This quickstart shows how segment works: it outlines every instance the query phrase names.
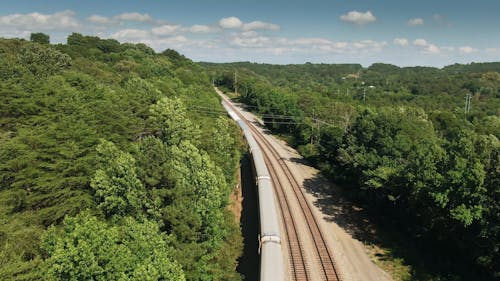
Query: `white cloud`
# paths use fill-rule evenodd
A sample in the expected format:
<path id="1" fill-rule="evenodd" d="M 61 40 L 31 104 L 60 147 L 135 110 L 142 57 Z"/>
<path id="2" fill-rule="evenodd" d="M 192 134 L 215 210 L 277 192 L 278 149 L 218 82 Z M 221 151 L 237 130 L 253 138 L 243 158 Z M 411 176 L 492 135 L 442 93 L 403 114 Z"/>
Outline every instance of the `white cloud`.
<path id="1" fill-rule="evenodd" d="M 333 42 L 329 40 L 321 38 L 301 38 L 291 41 L 295 44 L 304 45 L 323 45 L 332 44 Z"/>
<path id="2" fill-rule="evenodd" d="M 401 46 L 406 46 L 410 43 L 409 42 L 406 38 L 395 38 L 393 41 L 394 44 Z"/>
<path id="3" fill-rule="evenodd" d="M 123 42 L 144 43 L 159 51 L 168 48 L 175 48 L 193 59 L 206 60 L 228 60 L 234 58 L 241 60 L 251 60 L 286 63 L 305 61 L 352 61 L 361 62 L 381 58 L 393 57 L 386 48 L 388 43 L 384 41 L 365 40 L 349 41 L 336 41 L 332 38 L 311 37 L 295 38 L 281 36 L 267 31 L 275 31 L 280 29 L 279 25 L 258 20 L 245 22 L 236 17 L 227 17 L 211 24 L 197 24 L 185 26 L 153 18 L 147 14 L 135 13 L 125 13 L 110 17 L 94 14 L 86 18 L 80 17 L 70 10 L 49 14 L 36 13 L 0 15 L 0 36 L 28 38 L 30 33 L 39 31 L 49 33 L 55 42 L 63 42 L 68 32 L 75 31 L 104 38 L 114 38 Z M 500 48 L 475 48 L 467 45 L 461 46 L 437 45 L 422 38 L 405 38 L 402 33 L 399 38 L 390 38 L 389 45 L 402 47 L 398 50 L 406 53 L 413 52 L 413 62 L 417 64 L 432 64 L 452 58 L 459 60 L 484 57 L 493 60 L 500 55 Z M 362 12 L 352 11 L 341 16 L 342 21 L 360 25 L 368 24 L 378 20 L 370 11 Z M 438 15 L 425 20 L 418 18 L 408 20 L 408 25 L 432 25 L 443 18 Z M 212 33 L 200 35 L 193 33 Z M 122 30 L 117 29 L 120 25 Z"/>
<path id="4" fill-rule="evenodd" d="M 230 42 L 231 45 L 239 46 L 240 47 L 255 48 L 264 47 L 268 46 L 273 45 L 272 42 L 271 38 L 263 36 L 251 37 L 245 37 L 235 36 Z"/>
<path id="5" fill-rule="evenodd" d="M 120 30 L 112 34 L 109 36 L 122 42 L 138 43 L 142 43 L 147 45 L 158 51 L 170 48 L 182 49 L 188 46 L 198 46 L 200 51 L 206 45 L 200 44 L 201 40 L 190 40 L 183 35 L 178 33 L 185 30 L 182 29 L 180 25 L 164 25 L 162 26 L 156 27 L 149 30 L 139 29 L 126 29 Z"/>
<path id="6" fill-rule="evenodd" d="M 331 44 L 336 48 L 340 48 L 338 49 L 345 48 L 349 45 L 348 44 L 347 42 L 335 42 Z"/>
<path id="7" fill-rule="evenodd" d="M 161 36 L 172 35 L 179 31 L 180 27 L 180 25 L 163 25 L 158 27 L 152 28 L 152 33 L 156 35 Z"/>
<path id="8" fill-rule="evenodd" d="M 417 39 L 412 43 L 416 46 L 424 47 L 428 45 L 428 42 L 424 39 Z"/>
<path id="9" fill-rule="evenodd" d="M 409 19 L 407 23 L 408 23 L 409 26 L 415 26 L 424 25 L 424 20 L 421 18 L 411 18 L 413 19 Z"/>
<path id="10" fill-rule="evenodd" d="M 254 37 L 258 36 L 258 33 L 255 31 L 251 30 L 249 31 L 245 31 L 239 34 L 243 37 Z"/>
<path id="11" fill-rule="evenodd" d="M 93 15 L 89 17 L 88 16 L 87 20 L 93 23 L 100 24 L 110 24 L 114 22 L 114 21 L 107 17 L 102 16 L 98 15 Z"/>
<path id="12" fill-rule="evenodd" d="M 30 31 L 9 31 L 3 30 L 1 31 L 0 32 L 0 37 L 9 38 L 29 38 L 29 37 L 31 33 Z"/>
<path id="13" fill-rule="evenodd" d="M 80 25 L 78 21 L 75 17 L 75 13 L 69 9 L 65 11 L 59 12 L 52 14 L 42 14 L 37 12 L 26 14 L 13 14 L 4 16 L 0 16 L 0 29 L 6 30 L 8 29 L 13 30 L 32 31 L 55 30 L 69 30 L 78 28 Z"/>
<path id="14" fill-rule="evenodd" d="M 243 26 L 243 30 L 271 30 L 275 31 L 280 29 L 280 26 L 275 24 L 259 21 L 253 21 L 249 23 L 245 23 Z"/>
<path id="15" fill-rule="evenodd" d="M 424 53 L 432 54 L 436 54 L 440 53 L 440 48 L 437 46 L 433 44 L 429 44 L 424 50 Z"/>
<path id="16" fill-rule="evenodd" d="M 366 50 L 379 51 L 383 49 L 387 44 L 388 43 L 384 41 L 364 40 L 359 40 L 361 41 L 356 41 L 352 43 L 353 47 L 360 49 Z"/>
<path id="17" fill-rule="evenodd" d="M 147 22 L 153 22 L 153 18 L 148 14 L 141 14 L 136 12 L 133 12 L 129 13 L 124 13 L 114 16 L 114 19 L 118 20 L 127 21 Z"/>
<path id="18" fill-rule="evenodd" d="M 159 42 L 162 42 L 168 44 L 184 44 L 189 42 L 189 41 L 185 36 L 181 35 L 177 35 L 169 38 L 163 39 L 163 40 Z"/>
<path id="19" fill-rule="evenodd" d="M 376 21 L 376 17 L 370 12 L 372 11 L 361 12 L 355 11 L 351 11 L 346 14 L 342 15 L 341 15 L 340 19 L 343 21 L 360 25 L 362 25 L 370 23 Z"/>
<path id="20" fill-rule="evenodd" d="M 145 30 L 135 29 L 125 29 L 118 31 L 111 35 L 111 37 L 119 40 L 128 41 L 133 41 L 141 39 L 146 39 L 150 37 L 150 33 L 149 32 Z"/>
<path id="21" fill-rule="evenodd" d="M 138 43 L 142 43 L 147 45 L 158 51 L 164 50 L 168 48 L 182 49 L 183 48 L 195 45 L 200 42 L 191 41 L 182 35 L 177 35 L 172 37 L 162 38 L 150 37 L 141 39 L 131 40 L 126 40 L 129 42 Z M 200 48 L 204 47 L 203 45 L 199 45 Z"/>
<path id="22" fill-rule="evenodd" d="M 382 51 L 387 44 L 385 41 L 363 40 L 347 42 L 343 41 L 335 41 L 324 38 L 316 37 L 308 37 L 292 39 L 281 37 L 271 37 L 259 35 L 255 32 L 250 33 L 246 30 L 245 32 L 232 34 L 230 39 L 227 41 L 230 49 L 234 50 L 241 49 L 240 52 L 252 52 L 262 54 L 284 54 L 286 53 L 295 55 L 299 54 L 303 54 L 307 56 L 312 56 L 328 54 L 364 55 Z M 226 41 L 219 41 L 218 44 L 223 48 Z"/>
<path id="23" fill-rule="evenodd" d="M 459 48 L 459 50 L 461 53 L 468 54 L 473 53 L 477 51 L 478 51 L 478 50 L 469 46 L 463 46 Z"/>
<path id="24" fill-rule="evenodd" d="M 224 29 L 239 29 L 244 31 L 263 30 L 269 30 L 276 31 L 280 29 L 280 26 L 276 24 L 260 21 L 254 21 L 246 23 L 242 22 L 239 18 L 232 16 L 231 17 L 221 18 L 218 23 L 218 28 L 205 25 L 194 25 L 190 28 L 188 30 L 192 32 L 204 32 L 206 33 L 212 31 L 220 31 Z"/>
<path id="25" fill-rule="evenodd" d="M 194 24 L 196 25 L 192 25 L 188 30 L 189 32 L 196 33 L 207 33 L 213 31 L 213 28 L 209 27 L 211 26 L 204 25 Z"/>
<path id="26" fill-rule="evenodd" d="M 220 19 L 219 24 L 219 26 L 225 29 L 232 29 L 241 28 L 243 25 L 242 21 L 238 18 L 233 16 L 232 17 L 224 18 Z"/>
<path id="27" fill-rule="evenodd" d="M 434 44 L 428 42 L 424 39 L 416 39 L 413 43 L 413 45 L 420 47 L 422 47 L 422 49 L 423 53 L 428 54 L 437 54 L 441 52 L 441 49 L 437 46 Z"/>

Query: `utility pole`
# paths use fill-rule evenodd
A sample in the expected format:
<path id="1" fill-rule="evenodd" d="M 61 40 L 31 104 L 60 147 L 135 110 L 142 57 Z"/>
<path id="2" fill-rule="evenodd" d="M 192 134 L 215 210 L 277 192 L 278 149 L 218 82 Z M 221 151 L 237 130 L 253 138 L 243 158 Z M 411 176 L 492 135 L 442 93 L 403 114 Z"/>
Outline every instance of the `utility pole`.
<path id="1" fill-rule="evenodd" d="M 318 122 L 321 120 L 316 119 L 317 127 L 318 131 L 317 140 L 318 144 L 320 143 L 321 133 L 321 122 Z"/>
<path id="2" fill-rule="evenodd" d="M 468 108 L 468 112 L 470 112 L 471 108 L 471 105 L 472 95 L 473 94 L 469 93 L 469 101 L 468 106 L 469 104 Z"/>
<path id="3" fill-rule="evenodd" d="M 311 144 L 314 144 L 314 123 L 316 119 L 315 110 L 313 109 L 312 115 L 313 115 L 311 119 Z"/>
<path id="4" fill-rule="evenodd" d="M 366 83 L 362 82 L 363 88 L 363 103 L 365 103 L 366 97 L 366 88 L 364 84 Z"/>
<path id="5" fill-rule="evenodd" d="M 464 115 L 468 114 L 467 113 L 468 103 L 468 94 L 466 94 L 465 99 L 464 111 Z"/>
<path id="6" fill-rule="evenodd" d="M 239 93 L 237 91 L 237 70 L 235 70 L 234 75 L 234 84 L 235 94 Z"/>

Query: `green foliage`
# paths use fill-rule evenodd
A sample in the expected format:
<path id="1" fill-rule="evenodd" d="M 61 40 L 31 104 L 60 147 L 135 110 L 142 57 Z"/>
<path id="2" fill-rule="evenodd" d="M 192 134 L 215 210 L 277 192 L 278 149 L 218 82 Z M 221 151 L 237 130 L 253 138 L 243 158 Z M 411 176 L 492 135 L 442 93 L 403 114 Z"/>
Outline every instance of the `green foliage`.
<path id="1" fill-rule="evenodd" d="M 144 44 L 121 44 L 115 40 L 86 36 L 76 33 L 68 36 L 68 44 L 48 45 L 13 39 L 0 39 L 0 95 L 3 101 L 0 107 L 0 280 L 7 280 L 129 280 L 182 280 L 184 275 L 190 280 L 239 280 L 234 266 L 241 251 L 241 239 L 238 227 L 225 208 L 230 190 L 224 179 L 236 173 L 236 165 L 221 167 L 217 165 L 238 162 L 233 136 L 221 131 L 220 138 L 226 141 L 226 146 L 215 147 L 201 142 L 203 136 L 212 135 L 219 123 L 213 116 L 200 115 L 189 109 L 194 105 L 221 107 L 203 70 L 181 55 L 159 54 Z M 226 163 L 214 158 L 224 154 Z M 186 157 L 182 151 L 185 147 L 190 154 Z M 86 208 L 89 213 L 77 215 Z M 44 235 L 48 226 L 51 230 Z"/>
<path id="2" fill-rule="evenodd" d="M 131 218 L 124 218 L 121 226 L 112 226 L 85 212 L 75 217 L 65 219 L 62 229 L 50 228 L 44 236 L 43 247 L 49 257 L 44 262 L 45 280 L 185 280 L 183 272 L 179 265 L 171 259 L 173 249 L 167 244 L 168 238 L 161 234 L 156 223 L 148 221 L 140 223 Z"/>
<path id="3" fill-rule="evenodd" d="M 49 35 L 42 33 L 31 33 L 30 36 L 30 41 L 42 44 L 50 44 L 50 42 Z"/>
<path id="4" fill-rule="evenodd" d="M 103 142 L 97 148 L 101 162 L 101 164 L 90 184 L 95 191 L 99 207 L 106 216 L 130 216 L 137 217 L 141 215 L 143 210 L 147 204 L 146 192 L 143 185 L 137 176 L 135 165 L 135 160 L 130 154 L 119 151 L 114 144 L 107 142 Z"/>
<path id="5" fill-rule="evenodd" d="M 159 188 L 165 188 L 171 186 L 171 180 L 168 171 L 167 165 L 170 158 L 169 152 L 166 145 L 159 139 L 153 136 L 146 136 L 136 146 L 137 151 L 136 155 L 138 170 L 139 179 L 146 185 L 147 189 L 153 190 Z"/>
<path id="6" fill-rule="evenodd" d="M 239 153 L 235 146 L 235 138 L 230 132 L 235 129 L 231 127 L 227 118 L 223 117 L 218 117 L 215 121 L 215 125 L 212 130 L 210 135 L 210 139 L 205 141 L 205 149 L 211 153 L 211 157 L 216 165 L 222 169 L 224 173 L 227 184 L 233 184 L 235 180 L 235 169 L 239 164 Z"/>
<path id="7" fill-rule="evenodd" d="M 60 52 L 50 47 L 43 46 L 38 44 L 28 44 L 24 46 L 19 51 L 18 57 L 19 63 L 28 68 L 29 71 L 34 75 L 38 77 L 44 77 L 55 74 L 61 70 L 70 66 L 71 64 L 71 58 L 67 55 Z"/>
<path id="8" fill-rule="evenodd" d="M 429 67 L 401 67 L 378 63 L 364 69 L 355 65 L 264 65 L 243 62 L 226 64 L 202 64 L 212 75 L 216 84 L 228 91 L 238 88 L 239 99 L 264 116 L 264 121 L 269 128 L 286 136 L 304 157 L 320 168 L 330 177 L 340 183 L 374 212 L 392 222 L 410 239 L 435 246 L 434 254 L 444 260 L 459 260 L 461 264 L 477 264 L 491 276 L 500 276 L 500 271 L 495 260 L 500 260 L 498 240 L 500 240 L 499 221 L 499 144 L 500 72 L 499 63 L 474 63 L 467 65 L 453 65 L 440 69 Z M 464 114 L 464 96 L 469 93 L 473 95 L 471 112 Z M 236 85 L 233 76 L 237 69 L 238 81 Z"/>
<path id="9" fill-rule="evenodd" d="M 168 57 L 170 61 L 177 66 L 180 66 L 185 65 L 190 62 L 187 58 L 180 54 L 176 51 L 171 49 L 167 49 L 161 53 L 163 56 Z"/>
<path id="10" fill-rule="evenodd" d="M 191 207 L 201 220 L 201 224 L 204 230 L 201 237 L 211 237 L 216 241 L 220 240 L 223 236 L 219 231 L 219 227 L 221 220 L 221 210 L 226 204 L 228 193 L 228 189 L 224 180 L 224 177 L 220 169 L 216 167 L 209 157 L 204 151 L 200 151 L 188 141 L 185 141 L 176 146 L 171 147 L 171 154 L 172 158 L 171 163 L 172 176 L 175 181 L 176 189 L 184 195 L 190 197 Z M 179 234 L 178 237 L 183 237 Z"/>
<path id="11" fill-rule="evenodd" d="M 157 134 L 167 145 L 178 145 L 184 140 L 188 140 L 198 144 L 199 140 L 199 128 L 192 123 L 187 117 L 187 113 L 183 103 L 179 98 L 169 99 L 171 98 L 164 97 L 155 104 L 150 107 L 150 122 L 155 127 L 159 128 Z"/>

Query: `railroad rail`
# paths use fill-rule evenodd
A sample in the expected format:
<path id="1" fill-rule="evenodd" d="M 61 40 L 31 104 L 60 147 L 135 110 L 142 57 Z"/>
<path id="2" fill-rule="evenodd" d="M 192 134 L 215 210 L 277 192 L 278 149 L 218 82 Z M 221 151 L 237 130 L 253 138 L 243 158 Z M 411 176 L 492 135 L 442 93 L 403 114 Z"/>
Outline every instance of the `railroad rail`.
<path id="1" fill-rule="evenodd" d="M 272 144 L 264 137 L 260 133 L 254 126 L 252 123 L 248 126 L 254 132 L 254 136 L 257 136 L 257 142 L 264 145 L 271 152 L 273 156 L 278 162 L 290 183 L 296 197 L 300 205 L 313 239 L 315 246 L 323 271 L 324 280 L 333 281 L 337 281 L 341 280 L 340 276 L 336 269 L 336 265 L 325 239 L 313 214 L 310 206 L 299 184 L 287 164 L 281 157 Z M 298 280 L 310 280 L 308 279 L 295 279 Z M 284 186 L 280 185 L 281 189 Z"/>
<path id="2" fill-rule="evenodd" d="M 272 181 L 274 185 L 280 207 L 282 217 L 286 231 L 285 235 L 287 239 L 289 252 L 289 260 L 291 264 L 291 276 L 293 280 L 310 280 L 303 246 L 300 242 L 295 219 L 291 214 L 290 204 L 284 193 L 284 184 L 280 181 L 276 171 L 269 158 L 265 153 L 264 155 L 265 161 L 270 170 Z"/>
<path id="3" fill-rule="evenodd" d="M 262 153 L 270 173 L 280 207 L 282 217 L 286 232 L 286 241 L 288 244 L 291 273 L 290 277 L 294 280 L 311 280 L 311 276 L 304 253 L 304 249 L 298 237 L 298 233 L 295 219 L 291 214 L 289 203 L 284 189 L 290 186 L 301 209 L 314 244 L 316 255 L 321 265 L 322 273 L 322 280 L 333 281 L 341 280 L 340 274 L 337 270 L 333 256 L 320 229 L 319 225 L 314 216 L 311 208 L 297 180 L 286 163 L 271 143 L 256 129 L 255 125 L 250 122 L 223 96 L 226 109 L 236 116 L 241 120 L 252 133 L 261 149 L 267 151 L 267 153 Z M 282 182 L 278 176 L 278 169 L 282 170 L 288 181 L 289 185 Z M 270 157 L 273 157 L 279 163 L 278 167 L 273 164 Z"/>

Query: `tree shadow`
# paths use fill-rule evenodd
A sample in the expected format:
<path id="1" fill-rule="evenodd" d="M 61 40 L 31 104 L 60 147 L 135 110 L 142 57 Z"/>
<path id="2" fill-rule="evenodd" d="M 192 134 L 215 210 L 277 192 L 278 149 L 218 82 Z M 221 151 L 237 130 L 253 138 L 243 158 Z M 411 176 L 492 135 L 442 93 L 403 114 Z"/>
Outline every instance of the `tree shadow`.
<path id="1" fill-rule="evenodd" d="M 324 216 L 324 220 L 334 222 L 356 239 L 365 243 L 376 244 L 381 242 L 375 226 L 370 223 L 369 215 L 364 207 L 349 200 L 339 187 L 329 182 L 323 177 L 318 175 L 313 178 L 304 180 L 303 185 L 305 190 L 309 193 L 313 194 L 316 199 L 313 204 L 320 209 Z M 290 161 L 303 164 L 307 164 L 305 160 L 298 158 L 294 158 Z"/>
<path id="2" fill-rule="evenodd" d="M 306 160 L 303 158 L 292 157 L 287 159 L 291 162 L 292 162 L 307 166 L 311 166 L 310 162 Z"/>
<path id="3" fill-rule="evenodd" d="M 430 280 L 449 281 L 482 280 L 492 280 L 492 278 L 479 270 L 468 262 L 462 257 L 451 254 L 449 249 L 428 238 L 421 238 L 414 234 L 408 224 L 401 223 L 398 219 L 383 215 L 389 211 L 366 206 L 356 199 L 359 194 L 355 187 L 339 186 L 331 182 L 319 173 L 314 178 L 306 179 L 303 183 L 304 189 L 315 197 L 313 204 L 321 210 L 325 220 L 333 222 L 337 224 L 354 238 L 367 245 L 379 247 L 385 250 L 374 251 L 374 255 L 381 261 L 391 260 L 410 267 L 408 274 L 401 280 L 416 281 Z M 307 164 L 305 160 L 296 158 L 291 161 L 303 164 Z"/>
<path id="4" fill-rule="evenodd" d="M 243 201 L 242 199 L 242 212 L 240 221 L 240 225 L 244 241 L 243 255 L 238 260 L 237 270 L 242 276 L 244 280 L 259 280 L 260 264 L 260 258 L 258 254 L 258 249 L 259 245 L 257 239 L 259 232 L 258 203 L 257 190 L 252 172 L 253 171 L 249 155 L 247 154 L 242 157 L 241 164 L 241 184 Z"/>

